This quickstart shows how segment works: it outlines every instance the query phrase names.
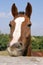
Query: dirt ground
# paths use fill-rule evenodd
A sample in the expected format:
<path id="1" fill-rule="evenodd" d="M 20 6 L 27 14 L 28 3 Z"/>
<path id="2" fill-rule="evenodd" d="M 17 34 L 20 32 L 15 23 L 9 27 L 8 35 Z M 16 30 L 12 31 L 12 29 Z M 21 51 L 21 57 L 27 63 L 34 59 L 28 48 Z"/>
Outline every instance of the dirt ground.
<path id="1" fill-rule="evenodd" d="M 0 56 L 0 65 L 43 65 L 43 57 L 27 57 L 19 56 L 21 57 L 16 57 L 4 56 Z"/>

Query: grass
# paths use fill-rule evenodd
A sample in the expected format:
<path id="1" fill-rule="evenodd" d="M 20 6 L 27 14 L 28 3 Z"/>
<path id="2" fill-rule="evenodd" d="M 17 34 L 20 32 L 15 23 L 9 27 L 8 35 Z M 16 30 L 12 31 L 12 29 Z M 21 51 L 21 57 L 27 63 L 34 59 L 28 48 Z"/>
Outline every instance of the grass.
<path id="1" fill-rule="evenodd" d="M 7 50 L 3 51 L 0 51 L 0 55 L 7 56 L 8 56 L 8 54 Z"/>

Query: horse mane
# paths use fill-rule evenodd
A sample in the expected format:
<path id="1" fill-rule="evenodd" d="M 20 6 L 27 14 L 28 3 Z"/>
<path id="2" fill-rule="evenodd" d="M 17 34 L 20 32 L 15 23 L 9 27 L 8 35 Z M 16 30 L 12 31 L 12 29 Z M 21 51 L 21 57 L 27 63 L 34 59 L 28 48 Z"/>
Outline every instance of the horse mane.
<path id="1" fill-rule="evenodd" d="M 17 14 L 25 14 L 24 10 L 22 13 L 21 11 Z"/>

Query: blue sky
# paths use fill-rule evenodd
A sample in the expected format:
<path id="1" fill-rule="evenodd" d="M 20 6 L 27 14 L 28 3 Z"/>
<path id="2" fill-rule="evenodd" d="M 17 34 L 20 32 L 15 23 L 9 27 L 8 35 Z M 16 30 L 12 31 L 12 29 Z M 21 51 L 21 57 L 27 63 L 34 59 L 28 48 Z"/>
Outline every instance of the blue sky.
<path id="1" fill-rule="evenodd" d="M 18 9 L 18 11 L 25 11 L 25 8 L 27 4 L 27 2 L 30 2 L 32 6 L 32 13 L 31 20 L 32 24 L 31 31 L 32 35 L 41 35 L 42 37 L 43 33 L 43 0 L 0 0 L 0 31 L 3 33 L 9 33 L 10 29 L 9 28 L 9 24 L 10 20 L 14 19 L 13 18 L 11 12 L 11 7 L 13 3 L 15 3 Z"/>

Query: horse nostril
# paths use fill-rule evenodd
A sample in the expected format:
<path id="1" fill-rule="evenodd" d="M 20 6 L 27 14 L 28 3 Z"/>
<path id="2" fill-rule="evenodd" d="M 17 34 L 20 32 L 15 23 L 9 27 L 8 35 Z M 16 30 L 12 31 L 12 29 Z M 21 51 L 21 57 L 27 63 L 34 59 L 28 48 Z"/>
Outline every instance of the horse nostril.
<path id="1" fill-rule="evenodd" d="M 21 47 L 22 45 L 22 43 L 20 42 Z"/>
<path id="2" fill-rule="evenodd" d="M 20 43 L 22 42 L 18 43 L 18 47 L 16 48 L 21 48 L 22 47 L 22 43 Z"/>

